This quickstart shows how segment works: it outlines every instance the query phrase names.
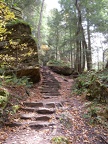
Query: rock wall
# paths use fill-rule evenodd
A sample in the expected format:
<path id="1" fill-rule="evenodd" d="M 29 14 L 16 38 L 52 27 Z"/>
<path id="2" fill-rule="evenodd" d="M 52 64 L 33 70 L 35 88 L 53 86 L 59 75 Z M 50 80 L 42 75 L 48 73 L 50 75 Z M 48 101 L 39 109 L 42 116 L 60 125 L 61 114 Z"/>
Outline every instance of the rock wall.
<path id="1" fill-rule="evenodd" d="M 4 63 L 5 63 L 6 69 L 7 69 L 6 73 L 10 74 L 13 73 L 17 74 L 18 77 L 27 76 L 31 79 L 30 80 L 34 82 L 34 83 L 39 81 L 40 79 L 40 73 L 39 69 L 38 54 L 37 47 L 36 43 L 34 39 L 31 35 L 31 30 L 29 25 L 21 21 L 22 22 L 13 20 L 15 21 L 12 22 L 7 24 L 6 28 L 8 33 L 6 37 L 5 45 L 0 48 L 0 58 L 1 64 Z"/>

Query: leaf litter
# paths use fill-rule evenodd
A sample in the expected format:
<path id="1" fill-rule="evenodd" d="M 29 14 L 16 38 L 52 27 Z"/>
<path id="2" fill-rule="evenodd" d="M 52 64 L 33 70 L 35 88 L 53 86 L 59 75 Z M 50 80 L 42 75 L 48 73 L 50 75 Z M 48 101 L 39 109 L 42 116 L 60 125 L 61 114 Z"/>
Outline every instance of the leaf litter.
<path id="1" fill-rule="evenodd" d="M 71 89 L 74 82 L 73 79 L 70 79 L 67 77 L 64 78 L 68 81 L 65 81 L 63 77 L 59 75 L 52 72 L 52 73 L 55 77 L 60 83 L 61 87 L 59 91 L 61 95 L 58 99 L 62 101 L 63 102 L 63 106 L 62 108 L 58 108 L 56 114 L 56 125 L 48 128 L 47 127 L 38 131 L 34 130 L 31 130 L 27 125 L 25 126 L 11 128 L 5 126 L 0 129 L 0 143 L 3 144 L 11 144 L 9 143 L 18 144 L 29 144 L 40 144 L 42 143 L 47 144 L 51 144 L 51 139 L 55 138 L 53 137 L 63 136 L 69 139 L 69 144 L 108 144 L 108 133 L 107 128 L 106 128 L 101 125 L 90 125 L 83 117 L 83 115 L 85 111 L 85 105 L 86 101 L 84 99 L 82 100 L 81 96 L 75 96 L 71 94 Z M 42 95 L 40 92 L 39 87 L 41 87 L 41 81 L 40 83 L 35 85 L 31 88 L 28 89 L 30 96 L 29 96 L 25 94 L 25 90 L 23 87 L 19 89 L 19 87 L 11 88 L 9 88 L 11 93 L 16 94 L 21 97 L 24 96 L 24 99 L 19 100 L 20 105 L 23 106 L 23 101 L 33 101 L 37 101 L 42 100 Z M 19 111 L 14 115 L 11 117 L 14 119 L 19 115 L 20 111 Z"/>

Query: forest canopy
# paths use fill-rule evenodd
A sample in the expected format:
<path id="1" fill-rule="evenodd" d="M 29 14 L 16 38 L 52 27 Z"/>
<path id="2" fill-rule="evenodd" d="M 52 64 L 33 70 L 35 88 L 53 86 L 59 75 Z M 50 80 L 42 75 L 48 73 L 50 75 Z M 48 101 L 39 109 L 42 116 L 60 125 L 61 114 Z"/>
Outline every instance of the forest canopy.
<path id="1" fill-rule="evenodd" d="M 73 0 L 75 1 L 67 0 L 59 0 L 60 9 L 55 8 L 53 9 L 47 14 L 47 10 L 46 1 L 44 0 L 31 0 L 33 1 L 26 0 L 20 1 L 22 0 L 1 0 L 4 2 L 11 8 L 14 7 L 19 7 L 22 13 L 22 18 L 31 26 L 32 30 L 32 34 L 36 39 L 38 45 L 39 45 L 39 49 L 40 61 L 42 64 L 43 58 L 43 56 L 45 61 L 45 53 L 46 55 L 47 62 L 52 59 L 52 60 L 63 61 L 70 64 L 70 67 L 74 68 L 76 71 L 81 72 L 85 70 L 85 69 L 90 70 L 93 68 L 96 69 L 100 69 L 104 68 L 107 63 L 108 59 L 107 49 L 108 49 L 107 45 L 108 39 L 108 5 L 107 0 L 101 0 L 103 1 L 95 0 L 90 1 L 88 0 Z M 46 45 L 50 48 L 49 49 L 48 51 L 43 53 L 40 49 L 41 45 Z M 0 33 L 3 33 L 3 20 L 0 26 Z M 14 16 L 8 12 L 8 14 L 7 18 L 9 18 L 9 14 L 12 18 Z"/>

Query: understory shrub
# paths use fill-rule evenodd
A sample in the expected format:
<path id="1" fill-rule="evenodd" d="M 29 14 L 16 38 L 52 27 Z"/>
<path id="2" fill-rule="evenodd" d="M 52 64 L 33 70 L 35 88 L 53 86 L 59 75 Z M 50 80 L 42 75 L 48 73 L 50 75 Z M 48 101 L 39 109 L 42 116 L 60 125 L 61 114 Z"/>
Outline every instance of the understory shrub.
<path id="1" fill-rule="evenodd" d="M 108 127 L 108 122 L 107 124 L 108 118 L 108 70 L 104 70 L 106 71 L 96 72 L 89 72 L 82 74 L 76 79 L 73 90 L 73 93 L 77 95 L 81 95 L 83 97 L 81 98 L 86 98 L 87 102 L 85 102 L 85 109 L 83 115 L 84 118 L 89 122 L 92 124 L 101 124 L 106 127 Z"/>
<path id="2" fill-rule="evenodd" d="M 54 66 L 52 65 L 57 66 L 68 66 L 69 68 L 70 64 L 69 63 L 61 60 L 51 60 L 46 64 L 49 66 Z"/>
<path id="3" fill-rule="evenodd" d="M 108 87 L 107 83 L 104 82 L 107 81 L 108 76 L 100 75 L 96 73 L 92 72 L 88 72 L 87 74 L 83 74 L 78 77 L 75 82 L 74 88 L 74 92 L 78 94 L 83 94 L 85 93 L 87 101 L 88 100 L 96 100 L 100 102 L 107 102 L 108 97 L 107 93 L 108 95 L 108 90 L 107 86 Z M 103 83 L 103 79 L 104 77 L 104 81 Z"/>

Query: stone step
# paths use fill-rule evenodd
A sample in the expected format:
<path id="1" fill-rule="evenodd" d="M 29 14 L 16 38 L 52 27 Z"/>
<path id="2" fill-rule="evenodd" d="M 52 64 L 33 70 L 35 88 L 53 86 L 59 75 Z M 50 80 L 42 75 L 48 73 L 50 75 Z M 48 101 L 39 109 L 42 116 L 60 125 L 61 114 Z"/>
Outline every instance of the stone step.
<path id="1" fill-rule="evenodd" d="M 40 90 L 47 89 L 54 89 L 59 90 L 60 88 L 56 86 L 52 85 L 53 86 L 49 85 L 42 85 L 42 89 L 41 87 Z"/>
<path id="2" fill-rule="evenodd" d="M 29 119 L 35 119 L 37 121 L 48 121 L 52 118 L 51 117 L 46 115 L 43 115 L 39 116 L 41 115 L 37 116 L 35 113 L 29 114 L 30 113 L 26 114 L 21 114 L 20 118 L 22 119 L 26 119 L 24 120 Z"/>
<path id="3" fill-rule="evenodd" d="M 46 103 L 46 107 L 49 108 L 62 107 L 63 106 L 62 103 L 58 102 L 48 102 L 50 103 Z"/>
<path id="4" fill-rule="evenodd" d="M 43 97 L 42 95 L 42 98 L 47 99 L 53 99 L 54 97 L 54 99 L 59 97 L 57 96 L 48 96 L 44 95 Z"/>
<path id="5" fill-rule="evenodd" d="M 23 107 L 20 109 L 32 112 L 37 110 L 39 108 L 55 108 L 55 106 L 60 105 L 62 104 L 58 102 L 49 102 L 49 104 L 46 100 L 46 102 L 37 102 L 39 103 L 35 102 L 24 102 L 24 103 L 26 107 Z M 33 105 L 35 104 L 40 104 L 38 105 Z M 48 96 L 43 96 L 46 97 L 50 97 Z M 52 97 L 51 96 L 51 98 L 52 98 Z M 55 98 L 55 97 L 54 96 L 54 98 Z M 40 105 L 41 104 L 43 105 Z M 30 108 L 30 106 L 31 106 L 31 107 Z M 30 116 L 31 118 L 31 115 Z"/>
<path id="6" fill-rule="evenodd" d="M 45 107 L 48 108 L 55 108 L 55 106 L 56 108 L 55 103 L 46 103 Z"/>
<path id="7" fill-rule="evenodd" d="M 26 119 L 24 120 L 29 119 L 35 118 L 36 114 L 37 113 L 28 113 L 26 114 L 22 114 L 20 115 L 20 119 Z"/>
<path id="8" fill-rule="evenodd" d="M 51 114 L 55 113 L 55 109 L 42 108 L 40 108 L 37 110 L 35 111 L 39 114 L 43 114 L 46 115 L 47 114 Z"/>
<path id="9" fill-rule="evenodd" d="M 49 75 L 45 75 L 41 77 L 45 80 L 50 80 L 57 81 L 54 77 L 50 77 Z"/>
<path id="10" fill-rule="evenodd" d="M 34 120 L 39 121 L 47 121 L 51 120 L 51 117 L 49 116 L 44 115 L 42 116 L 35 117 L 36 119 Z"/>
<path id="11" fill-rule="evenodd" d="M 45 86 L 41 88 L 39 89 L 41 90 L 59 90 L 59 88 L 55 86 Z"/>
<path id="12" fill-rule="evenodd" d="M 25 107 L 21 109 L 21 110 L 29 112 L 37 112 L 39 114 L 52 114 L 56 111 L 53 109 L 49 109 L 44 107 L 34 108 L 29 107 Z"/>
<path id="13" fill-rule="evenodd" d="M 54 87 L 59 88 L 59 86 L 55 84 L 51 83 L 42 83 L 42 87 L 45 86 Z"/>
<path id="14" fill-rule="evenodd" d="M 60 96 L 60 93 L 41 93 L 48 96 Z"/>
<path id="15" fill-rule="evenodd" d="M 13 122 L 5 124 L 5 126 L 12 127 L 17 127 L 24 126 L 32 128 L 36 130 L 38 130 L 42 128 L 55 125 L 54 123 L 49 122 L 37 121 L 39 122 L 33 121 L 29 122 L 22 122 L 24 123 L 17 122 Z"/>
<path id="16" fill-rule="evenodd" d="M 44 89 L 39 91 L 42 93 L 58 93 L 60 92 L 56 89 L 51 89 L 47 90 L 49 89 Z"/>
<path id="17" fill-rule="evenodd" d="M 34 112 L 38 109 L 37 108 L 31 107 L 21 107 L 20 109 L 24 111 L 33 112 Z"/>
<path id="18" fill-rule="evenodd" d="M 59 94 L 59 92 L 55 90 L 43 90 L 39 92 L 44 93 L 50 93 L 50 94 L 54 93 Z"/>
<path id="19" fill-rule="evenodd" d="M 54 81 L 50 81 L 46 80 L 45 82 L 45 80 L 41 83 L 48 83 L 49 85 L 49 83 L 53 84 L 58 85 L 58 82 Z"/>
<path id="20" fill-rule="evenodd" d="M 48 89 L 46 90 L 53 89 L 59 90 L 59 88 L 55 86 L 45 85 L 40 88 L 39 89 L 41 90 Z"/>
<path id="21" fill-rule="evenodd" d="M 47 89 L 49 88 L 50 89 L 54 88 L 59 90 L 60 88 L 54 85 L 42 85 L 42 88 Z"/>
<path id="22" fill-rule="evenodd" d="M 50 82 L 52 81 L 43 81 L 42 84 L 50 84 L 48 85 L 53 84 L 58 86 L 59 84 L 56 82 L 52 82 L 54 81 Z"/>
<path id="23" fill-rule="evenodd" d="M 17 127 L 22 126 L 22 123 L 18 122 L 13 122 L 9 123 L 5 123 L 5 126 L 12 127 Z"/>
<path id="24" fill-rule="evenodd" d="M 59 92 L 57 91 L 41 91 L 39 92 L 44 93 L 55 94 L 59 94 Z"/>
<path id="25" fill-rule="evenodd" d="M 59 84 L 59 82 L 55 80 L 51 79 L 50 80 L 46 79 L 46 81 L 44 78 L 43 83 L 47 83 L 50 82 L 55 84 Z"/>
<path id="26" fill-rule="evenodd" d="M 54 87 L 52 84 L 52 86 L 48 85 L 43 85 L 43 86 L 38 89 L 40 89 L 53 88 L 60 89 L 58 87 Z"/>
<path id="27" fill-rule="evenodd" d="M 53 123 L 44 122 L 34 123 L 35 122 L 29 124 L 30 129 L 31 128 L 37 130 L 41 129 L 46 127 L 56 125 Z"/>
<path id="28" fill-rule="evenodd" d="M 23 104 L 28 107 L 43 107 L 43 103 L 41 102 L 24 102 Z"/>

